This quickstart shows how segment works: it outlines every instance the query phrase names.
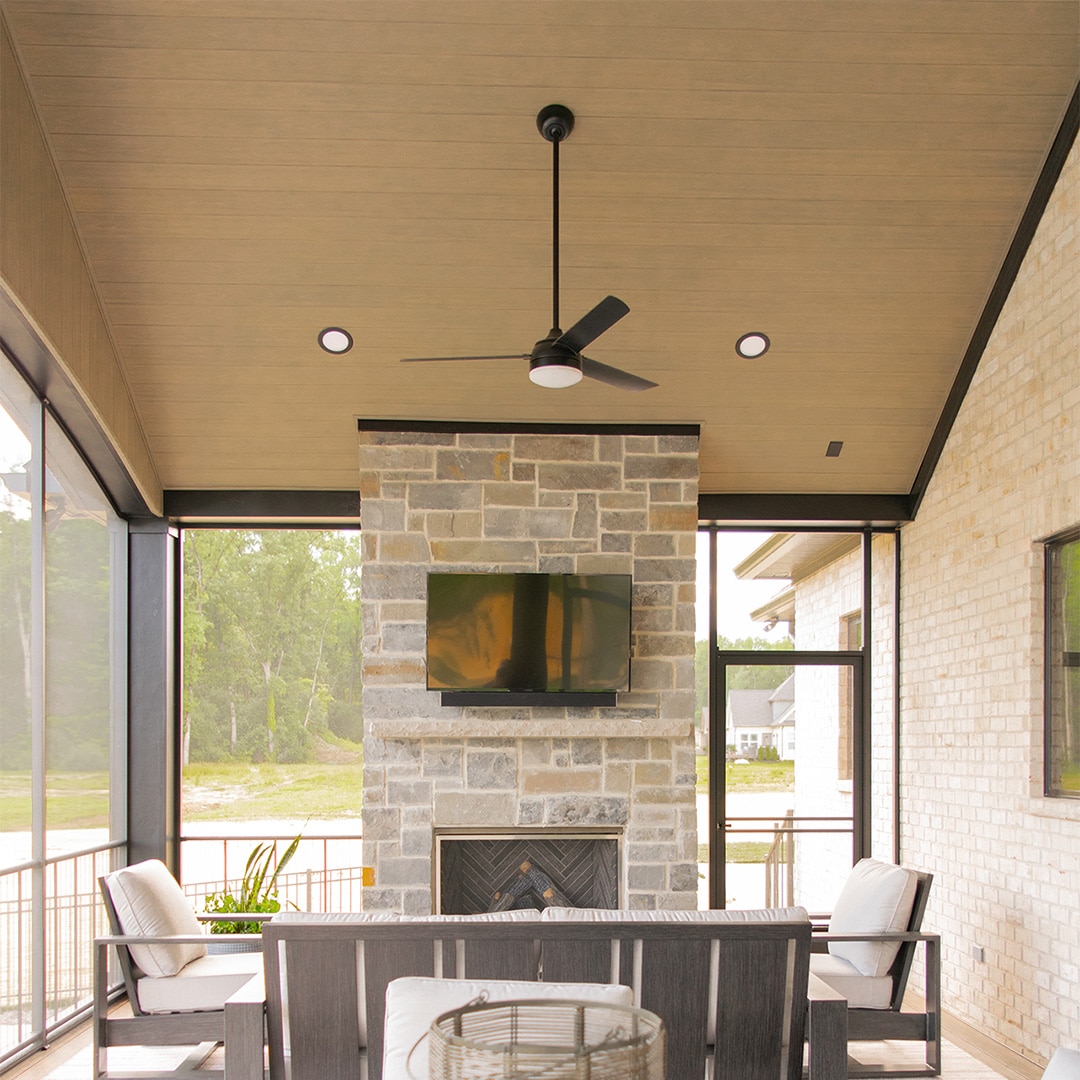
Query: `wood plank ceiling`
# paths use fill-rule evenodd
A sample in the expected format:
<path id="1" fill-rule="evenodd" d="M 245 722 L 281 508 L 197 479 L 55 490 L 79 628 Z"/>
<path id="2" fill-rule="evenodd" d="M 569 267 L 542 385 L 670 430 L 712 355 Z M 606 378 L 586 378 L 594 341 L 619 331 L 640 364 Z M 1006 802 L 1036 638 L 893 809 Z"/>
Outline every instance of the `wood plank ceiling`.
<path id="1" fill-rule="evenodd" d="M 3 4 L 159 474 L 166 488 L 347 488 L 356 486 L 356 418 L 702 424 L 702 492 L 908 493 L 962 359 L 1078 78 L 1076 0 L 736 0 L 546 0 L 3 0 Z M 632 308 L 588 353 L 661 384 L 639 395 L 588 381 L 562 392 L 531 386 L 523 360 L 402 366 L 400 356 L 526 352 L 551 324 L 551 149 L 534 127 L 537 109 L 552 101 L 572 107 L 578 123 L 562 150 L 562 315 L 566 326 L 610 292 Z M 331 323 L 351 330 L 357 346 L 339 359 L 317 348 L 316 331 Z M 773 348 L 758 362 L 738 359 L 732 345 L 747 330 L 767 332 Z M 843 441 L 840 457 L 824 456 L 829 441 Z"/>

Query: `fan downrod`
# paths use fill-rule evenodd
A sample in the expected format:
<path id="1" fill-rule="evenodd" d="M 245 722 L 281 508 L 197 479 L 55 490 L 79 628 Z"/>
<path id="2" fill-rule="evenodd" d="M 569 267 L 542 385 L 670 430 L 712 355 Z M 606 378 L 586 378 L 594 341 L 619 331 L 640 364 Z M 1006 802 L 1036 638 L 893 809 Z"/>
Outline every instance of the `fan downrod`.
<path id="1" fill-rule="evenodd" d="M 559 104 L 551 104 L 541 109 L 537 116 L 537 127 L 544 139 L 550 142 L 560 142 L 566 139 L 572 131 L 574 123 L 574 113 L 568 108 Z"/>

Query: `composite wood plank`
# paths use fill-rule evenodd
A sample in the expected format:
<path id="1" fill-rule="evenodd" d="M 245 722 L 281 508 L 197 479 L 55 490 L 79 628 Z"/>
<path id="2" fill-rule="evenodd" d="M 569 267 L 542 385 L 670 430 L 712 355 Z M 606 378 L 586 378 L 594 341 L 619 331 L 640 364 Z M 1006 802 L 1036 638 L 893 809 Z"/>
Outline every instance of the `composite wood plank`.
<path id="1" fill-rule="evenodd" d="M 884 6 L 844 0 L 548 4 L 545 9 L 496 3 L 209 0 L 179 7 L 163 0 L 5 0 L 5 13 L 60 182 L 46 225 L 10 264 L 40 283 L 33 303 L 63 309 L 80 345 L 61 344 L 65 355 L 86 357 L 85 386 L 136 467 L 174 487 L 266 484 L 265 427 L 287 429 L 310 477 L 356 471 L 342 432 L 353 414 L 478 418 L 476 386 L 485 385 L 484 412 L 517 419 L 691 420 L 702 424 L 701 490 L 836 490 L 837 483 L 901 492 L 914 475 L 1078 75 L 1080 48 L 1071 1 L 902 0 Z M 629 302 L 632 316 L 602 342 L 596 357 L 656 379 L 661 388 L 632 397 L 589 385 L 554 400 L 523 385 L 521 370 L 395 370 L 398 356 L 528 350 L 549 315 L 549 155 L 531 120 L 548 94 L 566 99 L 579 118 L 563 158 L 563 312 L 583 311 L 609 292 Z M 733 366 L 729 346 L 752 318 L 773 337 L 774 348 L 749 381 Z M 310 341 L 329 321 L 365 329 L 348 360 L 321 371 Z M 295 416 L 259 369 L 258 348 L 308 381 Z M 31 255 L 47 247 L 84 263 L 85 289 L 59 288 L 54 266 Z M 845 459 L 827 463 L 814 451 L 845 427 Z M 217 396 L 238 407 L 207 451 L 207 424 L 222 424 Z M 786 454 L 761 437 L 764 421 L 789 434 Z M 207 364 L 233 377 L 233 396 L 213 376 L 203 385 Z M 911 370 L 911 380 L 875 386 L 873 375 Z M 19 184 L 45 192 L 47 176 L 21 172 Z M 77 233 L 54 225 L 70 206 Z M 881 398 L 908 406 L 883 416 Z M 126 395 L 130 416 L 109 413 Z"/>

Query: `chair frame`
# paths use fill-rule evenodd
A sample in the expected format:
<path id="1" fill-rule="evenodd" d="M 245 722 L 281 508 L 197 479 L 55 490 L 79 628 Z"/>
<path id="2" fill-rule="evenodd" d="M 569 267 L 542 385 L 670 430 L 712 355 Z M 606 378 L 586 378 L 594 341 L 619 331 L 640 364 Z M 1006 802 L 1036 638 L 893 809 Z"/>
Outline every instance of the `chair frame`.
<path id="1" fill-rule="evenodd" d="M 139 1005 L 137 985 L 145 977 L 131 957 L 130 945 L 164 943 L 205 943 L 206 935 L 168 936 L 122 935 L 116 909 L 103 876 L 97 880 L 112 933 L 94 939 L 93 1036 L 94 1078 L 107 1077 L 107 1053 L 109 1046 L 193 1046 L 197 1048 L 176 1071 L 150 1073 L 140 1071 L 139 1078 L 174 1077 L 196 1070 L 221 1043 L 225 1045 L 225 1073 L 229 1080 L 262 1080 L 265 1037 L 265 992 L 263 979 L 256 975 L 230 998 L 223 1009 L 198 1012 L 145 1013 Z M 109 1016 L 108 947 L 115 949 L 133 1016 Z M 200 922 L 236 922 L 237 914 L 219 915 L 196 915 Z M 260 944 L 260 934 L 230 935 L 232 941 Z M 271 915 L 244 913 L 247 921 L 266 921 Z M 201 1071 L 199 1077 L 214 1077 L 215 1072 Z"/>
<path id="2" fill-rule="evenodd" d="M 814 917 L 813 952 L 827 952 L 828 943 L 836 941 L 879 942 L 900 942 L 900 947 L 888 973 L 894 983 L 888 1009 L 848 1008 L 848 1042 L 892 1040 L 925 1043 L 924 1064 L 920 1067 L 892 1069 L 885 1065 L 869 1065 L 849 1059 L 849 1078 L 939 1076 L 941 1071 L 940 935 L 920 932 L 933 875 L 923 871 L 914 871 L 918 880 L 906 932 L 829 934 L 824 924 Z M 925 980 L 922 1011 L 905 1011 L 903 1007 L 911 968 L 918 944 L 924 945 L 924 972 Z"/>

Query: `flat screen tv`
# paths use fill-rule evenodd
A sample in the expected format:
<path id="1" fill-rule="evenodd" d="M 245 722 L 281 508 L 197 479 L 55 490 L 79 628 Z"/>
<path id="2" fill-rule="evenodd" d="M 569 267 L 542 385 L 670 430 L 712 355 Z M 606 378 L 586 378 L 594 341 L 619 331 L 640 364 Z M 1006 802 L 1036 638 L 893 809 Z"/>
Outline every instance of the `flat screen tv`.
<path id="1" fill-rule="evenodd" d="M 427 609 L 427 689 L 454 692 L 491 692 L 494 702 L 498 693 L 567 694 L 609 693 L 629 689 L 632 579 L 630 575 L 450 572 L 429 574 Z"/>

